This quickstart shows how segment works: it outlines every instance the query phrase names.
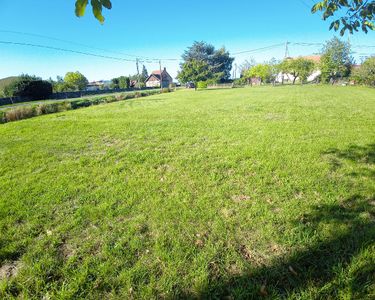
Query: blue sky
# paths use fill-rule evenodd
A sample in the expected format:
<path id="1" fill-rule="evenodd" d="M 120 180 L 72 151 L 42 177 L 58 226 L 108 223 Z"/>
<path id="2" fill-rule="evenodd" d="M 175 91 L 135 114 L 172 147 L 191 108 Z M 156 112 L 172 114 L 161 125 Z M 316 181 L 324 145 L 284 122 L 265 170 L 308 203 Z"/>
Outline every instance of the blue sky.
<path id="1" fill-rule="evenodd" d="M 311 15 L 309 7 L 313 4 L 313 0 L 274 0 L 262 1 L 240 0 L 224 1 L 204 0 L 176 1 L 166 0 L 158 2 L 148 0 L 140 1 L 112 0 L 113 10 L 103 12 L 106 20 L 103 26 L 96 21 L 89 10 L 83 18 L 74 17 L 74 0 L 24 0 L 20 1 L 8 0 L 0 0 L 0 41 L 7 41 L 38 44 L 131 59 L 135 58 L 121 54 L 96 50 L 77 45 L 35 36 L 5 32 L 15 31 L 47 36 L 121 53 L 158 58 L 180 58 L 182 52 L 196 40 L 203 40 L 211 43 L 218 47 L 224 46 L 233 53 L 281 43 L 289 42 L 321 43 L 332 37 L 334 33 L 328 30 L 329 23 L 321 20 L 319 15 Z M 135 62 L 118 61 L 44 49 L 21 46 L 0 44 L 0 78 L 25 73 L 34 74 L 46 78 L 78 70 L 87 76 L 89 80 L 110 79 L 117 76 L 136 73 Z M 235 63 L 239 64 L 251 56 L 259 62 L 273 58 L 282 59 L 285 47 L 281 46 L 269 50 L 237 55 Z M 361 33 L 349 37 L 353 46 L 366 45 L 375 45 L 375 32 L 371 32 L 366 35 Z M 289 50 L 291 56 L 312 54 L 318 52 L 321 46 L 299 46 L 291 44 Z M 177 73 L 179 61 L 163 61 L 162 63 L 174 77 Z M 357 60 L 361 53 L 374 53 L 375 48 L 353 48 Z M 158 62 L 144 62 L 149 72 L 158 68 Z"/>

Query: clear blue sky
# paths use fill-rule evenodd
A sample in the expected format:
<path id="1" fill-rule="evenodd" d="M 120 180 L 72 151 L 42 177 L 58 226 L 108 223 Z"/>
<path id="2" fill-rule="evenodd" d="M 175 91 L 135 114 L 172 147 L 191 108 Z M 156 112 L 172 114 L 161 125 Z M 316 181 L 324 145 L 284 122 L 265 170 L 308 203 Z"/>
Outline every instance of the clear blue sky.
<path id="1" fill-rule="evenodd" d="M 313 5 L 313 0 L 276 0 L 260 1 L 240 0 L 224 1 L 204 0 L 176 1 L 166 0 L 157 2 L 148 0 L 140 1 L 112 0 L 113 10 L 104 12 L 106 20 L 103 26 L 96 21 L 89 10 L 84 18 L 74 17 L 74 0 L 44 0 L 30 1 L 0 0 L 1 9 L 0 14 L 0 41 L 7 41 L 39 44 L 131 59 L 133 57 L 96 50 L 73 44 L 32 36 L 3 32 L 8 30 L 43 35 L 119 52 L 158 58 L 180 58 L 183 51 L 196 40 L 203 40 L 211 43 L 218 47 L 225 46 L 231 53 L 282 43 L 287 40 L 293 42 L 321 43 L 333 36 L 333 32 L 328 31 L 329 23 L 321 20 L 319 15 L 311 15 L 309 6 Z M 136 70 L 134 62 L 123 62 L 44 49 L 0 44 L 0 78 L 23 73 L 35 74 L 45 78 L 63 75 L 69 71 L 79 70 L 91 80 L 109 79 L 121 75 L 134 74 Z M 260 62 L 274 57 L 280 60 L 284 54 L 283 46 L 266 51 L 237 55 L 235 60 L 238 64 L 251 57 Z M 360 33 L 350 37 L 353 46 L 364 45 L 375 45 L 375 31 L 368 34 Z M 312 54 L 320 50 L 321 46 L 300 46 L 290 45 L 290 55 L 294 56 Z M 177 74 L 179 61 L 164 61 L 163 66 L 167 67 L 173 77 Z M 375 53 L 375 48 L 354 48 L 356 59 L 362 53 Z M 154 62 L 145 62 L 148 72 L 158 68 L 158 64 Z"/>

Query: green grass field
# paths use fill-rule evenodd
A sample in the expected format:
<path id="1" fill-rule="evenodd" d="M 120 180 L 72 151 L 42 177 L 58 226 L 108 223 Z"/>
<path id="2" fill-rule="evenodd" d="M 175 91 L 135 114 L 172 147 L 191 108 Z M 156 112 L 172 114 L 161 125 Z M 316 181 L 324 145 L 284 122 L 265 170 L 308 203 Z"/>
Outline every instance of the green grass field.
<path id="1" fill-rule="evenodd" d="M 288 86 L 202 91 L 181 91 L 71 111 L 0 125 L 0 298 L 41 299 L 158 299 L 192 298 L 229 299 L 285 298 L 294 299 L 375 299 L 375 89 L 354 87 L 308 86 Z"/>

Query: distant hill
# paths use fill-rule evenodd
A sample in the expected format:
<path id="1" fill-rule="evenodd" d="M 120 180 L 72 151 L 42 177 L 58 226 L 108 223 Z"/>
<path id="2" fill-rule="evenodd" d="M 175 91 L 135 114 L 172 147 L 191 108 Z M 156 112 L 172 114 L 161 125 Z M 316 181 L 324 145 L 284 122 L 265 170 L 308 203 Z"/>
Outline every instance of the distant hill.
<path id="1" fill-rule="evenodd" d="M 5 86 L 6 86 L 18 78 L 18 76 L 10 76 L 12 77 L 8 77 L 1 79 L 0 80 L 0 97 L 2 94 L 2 92 Z"/>

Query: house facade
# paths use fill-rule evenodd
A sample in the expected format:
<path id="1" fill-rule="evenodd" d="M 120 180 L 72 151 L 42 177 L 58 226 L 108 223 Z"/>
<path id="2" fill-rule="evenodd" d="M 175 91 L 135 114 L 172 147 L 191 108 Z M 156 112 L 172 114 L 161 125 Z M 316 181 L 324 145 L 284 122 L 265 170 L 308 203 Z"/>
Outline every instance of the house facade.
<path id="1" fill-rule="evenodd" d="M 162 82 L 162 87 L 164 88 L 168 88 L 170 84 L 174 83 L 173 82 L 173 78 L 167 73 L 166 68 L 164 68 L 161 72 L 158 70 L 152 72 L 145 82 L 146 87 L 160 87 L 161 85 L 161 80 Z"/>

